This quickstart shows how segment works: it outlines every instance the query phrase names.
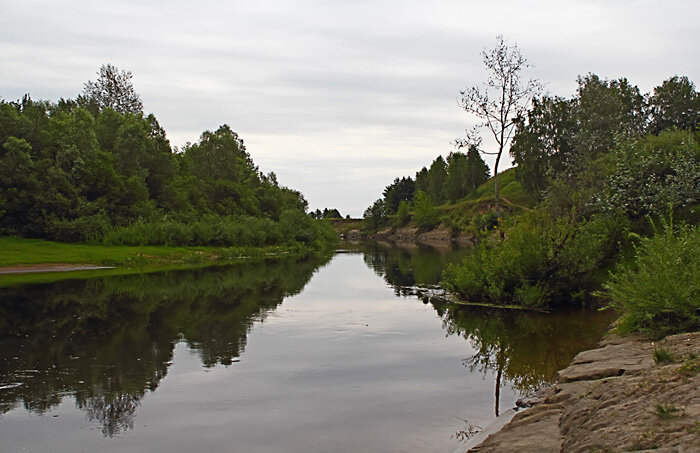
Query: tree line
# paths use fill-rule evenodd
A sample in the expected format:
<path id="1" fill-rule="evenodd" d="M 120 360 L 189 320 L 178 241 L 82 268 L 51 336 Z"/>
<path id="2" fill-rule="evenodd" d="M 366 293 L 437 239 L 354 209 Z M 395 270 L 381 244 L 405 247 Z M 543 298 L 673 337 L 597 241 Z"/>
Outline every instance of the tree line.
<path id="1" fill-rule="evenodd" d="M 274 173 L 263 174 L 254 163 L 241 138 L 226 124 L 213 131 L 204 131 L 196 143 L 188 143 L 179 149 L 170 145 L 165 132 L 153 114 L 144 115 L 139 97 L 130 82 L 131 74 L 107 65 L 102 67 L 97 81 L 86 83 L 83 92 L 75 99 L 61 99 L 57 102 L 37 101 L 26 95 L 19 101 L 0 100 L 0 234 L 68 241 L 109 241 L 115 243 L 154 243 L 188 245 L 263 245 L 296 242 L 310 243 L 322 237 L 319 227 L 305 212 L 308 204 L 300 192 L 279 185 Z M 139 232 L 158 231 L 147 238 L 139 238 Z"/>
<path id="2" fill-rule="evenodd" d="M 700 99 L 694 85 L 687 77 L 673 76 L 663 82 L 650 93 L 644 94 L 626 79 L 604 80 L 593 73 L 578 78 L 577 94 L 568 99 L 556 96 L 545 96 L 535 99 L 527 113 L 517 120 L 517 125 L 510 153 L 517 168 L 517 177 L 523 186 L 532 196 L 542 200 L 553 183 L 569 175 L 579 174 L 587 168 L 587 164 L 627 142 L 645 134 L 657 135 L 666 130 L 676 129 L 696 132 L 700 123 Z"/>
<path id="3" fill-rule="evenodd" d="M 389 218 L 393 217 L 396 224 L 403 224 L 409 219 L 409 211 L 414 211 L 414 219 L 422 226 L 428 227 L 437 221 L 434 206 L 449 202 L 454 202 L 472 193 L 489 178 L 489 171 L 476 146 L 471 145 L 466 154 L 458 151 L 452 152 L 444 159 L 441 155 L 434 159 L 429 167 L 424 167 L 415 174 L 415 179 L 408 177 L 397 178 L 383 190 L 383 197 L 374 202 L 364 213 L 365 223 L 371 230 L 387 224 Z"/>

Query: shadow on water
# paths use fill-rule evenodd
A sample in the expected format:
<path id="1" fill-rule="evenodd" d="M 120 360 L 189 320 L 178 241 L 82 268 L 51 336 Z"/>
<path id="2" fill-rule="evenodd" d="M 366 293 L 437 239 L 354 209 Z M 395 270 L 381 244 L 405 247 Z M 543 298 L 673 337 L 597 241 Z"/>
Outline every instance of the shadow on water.
<path id="1" fill-rule="evenodd" d="M 133 427 L 135 413 L 146 393 L 156 389 L 172 363 L 174 345 L 183 340 L 198 354 L 204 366 L 229 365 L 236 361 L 245 348 L 247 335 L 254 323 L 259 323 L 288 296 L 300 292 L 318 268 L 328 262 L 329 257 L 298 262 L 279 261 L 153 274 L 68 281 L 50 284 L 0 289 L 0 415 L 22 404 L 29 412 L 42 414 L 59 405 L 65 396 L 72 396 L 89 420 L 98 422 L 104 436 L 111 437 Z"/>
<path id="2" fill-rule="evenodd" d="M 419 296 L 426 304 L 430 303 L 442 320 L 443 328 L 448 335 L 459 335 L 469 342 L 476 352 L 462 361 L 470 373 L 477 372 L 487 375 L 492 371 L 495 376 L 495 415 L 499 414 L 500 388 L 507 383 L 522 395 L 528 394 L 541 386 L 555 381 L 558 370 L 566 367 L 578 352 L 594 347 L 616 316 L 611 310 L 602 311 L 591 309 L 544 313 L 486 307 L 457 305 L 448 302 L 443 298 L 431 296 L 431 290 L 439 284 L 442 270 L 447 264 L 460 261 L 469 253 L 469 249 L 434 248 L 414 245 L 404 248 L 388 247 L 377 243 L 362 247 L 366 264 L 392 286 L 397 296 Z"/>

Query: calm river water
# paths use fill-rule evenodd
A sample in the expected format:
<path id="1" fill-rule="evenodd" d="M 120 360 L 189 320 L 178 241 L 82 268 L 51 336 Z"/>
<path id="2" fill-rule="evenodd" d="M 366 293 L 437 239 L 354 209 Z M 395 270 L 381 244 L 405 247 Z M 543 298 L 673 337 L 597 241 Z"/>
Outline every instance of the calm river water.
<path id="1" fill-rule="evenodd" d="M 469 424 L 483 426 L 494 420 L 496 408 L 511 408 L 518 396 L 551 379 L 578 351 L 593 346 L 612 317 L 606 312 L 584 311 L 551 315 L 478 308 L 456 307 L 421 294 L 440 280 L 440 267 L 468 252 L 418 248 L 404 249 L 363 246 L 323 260 L 251 264 L 121 277 L 107 277 L 0 289 L 0 451 L 5 452 L 329 452 L 454 451 L 459 445 L 457 433 Z"/>

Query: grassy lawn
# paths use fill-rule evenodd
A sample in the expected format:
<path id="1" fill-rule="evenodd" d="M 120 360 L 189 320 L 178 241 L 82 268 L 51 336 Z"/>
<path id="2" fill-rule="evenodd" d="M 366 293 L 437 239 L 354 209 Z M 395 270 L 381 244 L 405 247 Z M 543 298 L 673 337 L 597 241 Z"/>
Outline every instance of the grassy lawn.
<path id="1" fill-rule="evenodd" d="M 0 267 L 22 264 L 64 263 L 73 264 L 116 265 L 135 260 L 141 255 L 147 255 L 160 258 L 165 258 L 184 253 L 186 249 L 163 247 L 146 247 L 112 246 L 61 243 L 34 239 L 26 239 L 3 237 L 0 240 Z"/>
<path id="2" fill-rule="evenodd" d="M 120 275 L 147 272 L 153 272 L 171 269 L 198 267 L 216 264 L 223 264 L 252 259 L 261 259 L 273 256 L 289 255 L 290 251 L 282 247 L 255 248 L 249 247 L 224 248 L 204 247 L 128 246 L 110 246 L 54 242 L 36 239 L 28 239 L 8 237 L 0 237 L 0 267 L 61 263 L 70 264 L 89 264 L 118 267 L 114 269 L 16 274 L 0 274 L 0 287 L 20 284 L 49 282 L 71 278 L 88 278 L 109 275 Z"/>
<path id="3" fill-rule="evenodd" d="M 246 248 L 181 247 L 159 246 L 111 246 L 53 242 L 43 240 L 6 237 L 0 237 L 0 267 L 24 264 L 61 263 L 76 264 L 90 264 L 116 266 L 121 265 L 139 265 L 151 263 L 194 262 L 205 260 L 227 259 L 241 256 L 258 255 L 264 251 L 279 252 L 278 248 L 270 249 Z"/>

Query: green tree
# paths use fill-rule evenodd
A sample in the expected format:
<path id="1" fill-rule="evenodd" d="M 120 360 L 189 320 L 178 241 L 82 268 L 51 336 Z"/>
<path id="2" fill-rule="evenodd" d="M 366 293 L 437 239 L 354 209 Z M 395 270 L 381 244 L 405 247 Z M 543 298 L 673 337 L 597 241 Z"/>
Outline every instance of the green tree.
<path id="1" fill-rule="evenodd" d="M 396 217 L 396 222 L 397 226 L 401 226 L 408 222 L 410 218 L 409 207 L 409 201 L 401 201 L 397 210 Z"/>
<path id="2" fill-rule="evenodd" d="M 447 160 L 447 175 L 444 183 L 443 190 L 445 198 L 453 202 L 464 196 L 468 192 L 467 185 L 467 159 L 466 155 L 460 152 L 453 152 L 448 155 Z"/>
<path id="3" fill-rule="evenodd" d="M 249 179 L 257 176 L 257 170 L 245 148 L 243 141 L 229 126 L 224 124 L 214 132 L 206 131 L 202 134 L 198 143 L 191 145 L 185 149 L 185 159 L 192 174 L 202 179 L 218 179 L 236 182 L 244 182 Z"/>
<path id="4" fill-rule="evenodd" d="M 465 184 L 467 193 L 474 191 L 488 180 L 489 176 L 489 170 L 488 166 L 482 158 L 476 146 L 473 145 L 469 147 L 466 157 L 466 172 L 465 176 L 466 180 Z"/>
<path id="5" fill-rule="evenodd" d="M 574 144 L 579 161 L 592 159 L 601 154 L 612 150 L 615 146 L 625 140 L 640 135 L 643 131 L 648 118 L 643 97 L 636 86 L 630 85 L 626 78 L 615 80 L 603 80 L 593 73 L 586 76 L 578 78 L 578 93 L 576 107 L 576 118 L 578 126 L 574 139 Z"/>
<path id="6" fill-rule="evenodd" d="M 415 190 L 415 182 L 409 177 L 402 177 L 401 179 L 397 178 L 393 181 L 393 183 L 386 187 L 383 192 L 386 210 L 389 215 L 396 213 L 399 205 L 401 201 L 410 201 L 413 199 Z"/>
<path id="7" fill-rule="evenodd" d="M 527 121 L 522 120 L 518 121 L 510 152 L 514 162 L 517 166 L 516 177 L 528 193 L 535 198 L 541 198 L 548 185 L 552 176 L 559 173 L 574 153 L 574 137 L 577 132 L 577 121 L 575 115 L 575 100 L 567 100 L 557 97 L 544 96 L 533 100 L 532 108 L 527 112 Z"/>
<path id="8" fill-rule="evenodd" d="M 9 137 L 0 150 L 0 199 L 2 203 L 0 207 L 4 214 L 0 218 L 0 224 L 5 234 L 18 233 L 36 234 L 38 232 L 33 228 L 36 214 L 33 207 L 40 184 L 36 177 L 35 164 L 31 156 L 32 152 L 31 146 L 26 140 L 13 137 Z"/>
<path id="9" fill-rule="evenodd" d="M 367 229 L 371 230 L 375 230 L 379 228 L 385 224 L 386 219 L 387 215 L 384 200 L 382 199 L 378 199 L 369 207 L 365 211 L 363 216 L 364 218 L 364 225 Z"/>
<path id="10" fill-rule="evenodd" d="M 116 67 L 110 64 L 106 64 L 101 66 L 98 72 L 98 77 L 96 81 L 89 81 L 85 83 L 80 101 L 86 104 L 96 106 L 97 110 L 102 110 L 106 108 L 111 108 L 120 113 L 127 113 L 142 114 L 143 106 L 139 95 L 135 92 L 131 80 L 133 76 L 130 71 L 121 71 Z"/>
<path id="11" fill-rule="evenodd" d="M 414 204 L 414 220 L 417 226 L 422 229 L 429 229 L 435 226 L 439 223 L 439 217 L 429 195 L 422 191 L 418 191 L 416 194 Z"/>
<path id="12" fill-rule="evenodd" d="M 700 96 L 696 90 L 694 84 L 686 77 L 673 76 L 654 89 L 653 94 L 650 98 L 651 110 L 651 123 L 649 127 L 650 132 L 657 134 L 664 130 L 674 127 L 696 131 L 700 122 Z"/>
<path id="13" fill-rule="evenodd" d="M 427 168 L 424 166 L 421 170 L 416 173 L 415 178 L 415 190 L 421 190 L 425 192 L 429 192 L 429 173 Z"/>
<path id="14" fill-rule="evenodd" d="M 447 165 L 442 156 L 438 156 L 432 163 L 428 172 L 428 189 L 427 193 L 435 204 L 441 204 L 444 200 L 444 186 L 447 175 Z"/>

